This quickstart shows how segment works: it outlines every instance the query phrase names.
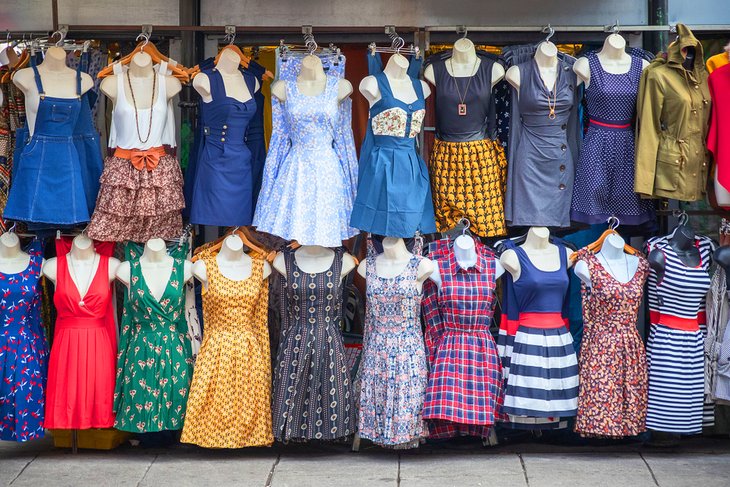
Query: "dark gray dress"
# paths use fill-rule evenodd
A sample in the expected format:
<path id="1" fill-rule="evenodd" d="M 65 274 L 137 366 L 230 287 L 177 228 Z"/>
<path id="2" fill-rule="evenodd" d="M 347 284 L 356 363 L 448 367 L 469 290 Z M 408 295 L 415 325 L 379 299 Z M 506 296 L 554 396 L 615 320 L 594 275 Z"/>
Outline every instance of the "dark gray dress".
<path id="1" fill-rule="evenodd" d="M 530 59 L 518 65 L 521 80 L 518 99 L 513 93 L 513 103 L 516 107 L 517 117 L 512 119 L 511 124 L 507 188 L 505 206 L 506 219 L 511 226 L 533 226 L 570 227 L 570 209 L 575 171 L 575 162 L 578 155 L 578 140 L 576 77 L 569 63 L 559 59 L 554 119 L 549 118 L 549 103 L 553 104 L 553 93 L 546 88 L 534 59 Z"/>
<path id="2" fill-rule="evenodd" d="M 275 368 L 273 398 L 273 434 L 278 441 L 301 440 L 330 440 L 346 436 L 354 432 L 355 424 L 352 382 L 341 335 L 342 303 L 341 273 L 343 249 L 336 249 L 332 267 L 321 273 L 305 273 L 297 266 L 293 250 L 287 248 L 284 252 L 287 275 L 282 281 L 281 294 L 281 335 Z"/>

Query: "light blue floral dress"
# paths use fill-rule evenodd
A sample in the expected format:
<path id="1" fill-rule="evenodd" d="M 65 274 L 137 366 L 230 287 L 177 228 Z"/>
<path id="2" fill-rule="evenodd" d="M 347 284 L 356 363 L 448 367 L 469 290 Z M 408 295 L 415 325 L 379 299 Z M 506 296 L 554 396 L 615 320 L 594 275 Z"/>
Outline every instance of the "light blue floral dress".
<path id="1" fill-rule="evenodd" d="M 351 127 L 343 128 L 341 107 L 338 98 L 338 76 L 328 76 L 325 90 L 319 96 L 308 96 L 300 93 L 295 79 L 286 80 L 286 101 L 273 103 L 273 133 L 265 166 L 261 191 L 257 205 L 253 223 L 258 229 L 304 245 L 335 247 L 358 232 L 349 224 L 357 183 L 357 164 Z"/>

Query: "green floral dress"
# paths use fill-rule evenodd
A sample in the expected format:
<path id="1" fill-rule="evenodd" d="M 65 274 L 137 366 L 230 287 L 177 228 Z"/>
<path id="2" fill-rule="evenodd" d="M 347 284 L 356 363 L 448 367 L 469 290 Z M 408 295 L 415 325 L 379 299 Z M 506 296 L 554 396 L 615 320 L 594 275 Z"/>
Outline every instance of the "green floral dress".
<path id="1" fill-rule="evenodd" d="M 193 367 L 191 343 L 188 336 L 184 309 L 185 303 L 184 259 L 175 257 L 169 283 L 159 302 L 151 293 L 144 279 L 139 259 L 140 251 L 126 249 L 131 267 L 130 293 L 124 304 L 122 320 L 122 335 L 119 352 L 114 400 L 116 419 L 114 427 L 120 430 L 134 432 L 151 432 L 182 429 L 184 420 Z"/>

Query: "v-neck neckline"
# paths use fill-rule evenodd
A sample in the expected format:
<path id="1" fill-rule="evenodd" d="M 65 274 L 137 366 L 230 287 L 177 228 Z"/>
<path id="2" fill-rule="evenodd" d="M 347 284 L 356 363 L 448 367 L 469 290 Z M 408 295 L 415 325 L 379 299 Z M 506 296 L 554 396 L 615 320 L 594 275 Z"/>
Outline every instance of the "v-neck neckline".
<path id="1" fill-rule="evenodd" d="M 533 70 L 538 79 L 541 91 L 545 92 L 548 96 L 552 96 L 557 94 L 559 88 L 559 84 L 561 80 L 561 63 L 560 59 L 557 60 L 556 69 L 556 77 L 553 90 L 549 90 L 540 72 L 540 67 L 534 57 L 532 59 L 534 70 Z"/>
<path id="2" fill-rule="evenodd" d="M 95 270 L 93 271 L 94 273 L 90 281 L 87 289 L 83 296 L 81 295 L 81 291 L 77 282 L 75 282 L 71 273 L 71 267 L 69 264 L 70 253 L 66 255 L 66 262 L 67 272 L 73 288 L 75 289 L 79 302 L 82 302 L 88 295 L 93 285 L 96 280 L 99 273 L 99 269 L 101 265 L 101 254 L 95 254 L 94 261 L 98 257 L 98 262 Z M 74 268 L 74 274 L 75 272 L 75 266 Z M 93 261 L 92 264 L 93 267 Z"/>
<path id="3" fill-rule="evenodd" d="M 627 287 L 628 285 L 632 284 L 639 274 L 640 274 L 642 263 L 640 258 L 636 269 L 634 273 L 629 280 L 625 283 L 619 280 L 611 273 L 607 267 L 601 260 L 599 256 L 599 252 L 594 252 L 593 255 L 600 266 L 602 271 L 610 277 L 614 282 L 623 287 Z M 628 259 L 628 256 L 625 257 Z"/>
<path id="4" fill-rule="evenodd" d="M 141 261 L 138 262 L 140 275 L 140 279 L 144 286 L 145 290 L 154 301 L 160 304 L 167 294 L 175 271 L 175 263 L 176 259 L 172 256 L 173 262 L 171 269 L 170 274 L 167 280 L 167 283 L 159 299 L 155 298 L 155 297 L 144 276 Z"/>

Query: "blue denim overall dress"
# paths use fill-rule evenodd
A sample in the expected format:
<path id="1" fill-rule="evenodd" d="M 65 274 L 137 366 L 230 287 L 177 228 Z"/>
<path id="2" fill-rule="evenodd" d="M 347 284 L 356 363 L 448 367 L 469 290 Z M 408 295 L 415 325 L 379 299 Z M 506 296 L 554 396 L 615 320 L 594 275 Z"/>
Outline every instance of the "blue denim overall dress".
<path id="1" fill-rule="evenodd" d="M 91 220 L 85 194 L 79 153 L 74 142 L 74 135 L 82 104 L 81 93 L 81 72 L 77 71 L 76 83 L 77 93 L 76 98 L 46 97 L 39 72 L 32 62 L 37 87 L 40 97 L 35 124 L 35 131 L 17 159 L 7 204 L 3 215 L 5 219 L 37 223 L 64 225 L 86 222 Z"/>

